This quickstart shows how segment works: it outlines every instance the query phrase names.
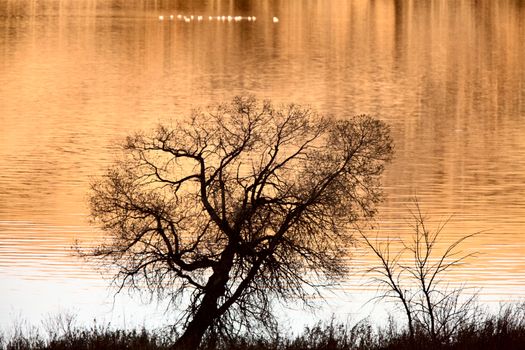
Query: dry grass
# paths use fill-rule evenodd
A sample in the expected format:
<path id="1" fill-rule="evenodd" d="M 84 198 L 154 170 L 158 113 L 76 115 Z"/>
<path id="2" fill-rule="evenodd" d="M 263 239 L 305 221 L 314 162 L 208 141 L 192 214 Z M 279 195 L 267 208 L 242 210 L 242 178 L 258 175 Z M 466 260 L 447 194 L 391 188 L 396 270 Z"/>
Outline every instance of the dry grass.
<path id="1" fill-rule="evenodd" d="M 261 336 L 255 333 L 245 334 L 232 339 L 222 340 L 210 336 L 206 338 L 201 346 L 201 350 L 399 350 L 404 349 L 445 350 L 451 349 L 456 350 L 469 349 L 490 350 L 494 349 L 521 350 L 525 349 L 525 303 L 502 306 L 498 314 L 479 313 L 476 318 L 464 323 L 450 338 L 433 343 L 424 331 L 416 332 L 415 338 L 411 340 L 406 329 L 400 328 L 393 322 L 386 328 L 376 328 L 366 320 L 351 326 L 346 324 L 338 324 L 334 322 L 322 323 L 305 329 L 300 335 L 294 336 L 279 334 L 268 336 Z M 17 325 L 9 332 L 0 333 L 0 348 L 8 350 L 91 349 L 161 350 L 170 348 L 177 335 L 168 329 L 154 331 L 145 329 L 135 330 L 116 330 L 107 325 L 96 325 L 85 328 L 74 326 L 69 318 L 60 316 L 46 323 L 44 332 L 36 328 Z"/>

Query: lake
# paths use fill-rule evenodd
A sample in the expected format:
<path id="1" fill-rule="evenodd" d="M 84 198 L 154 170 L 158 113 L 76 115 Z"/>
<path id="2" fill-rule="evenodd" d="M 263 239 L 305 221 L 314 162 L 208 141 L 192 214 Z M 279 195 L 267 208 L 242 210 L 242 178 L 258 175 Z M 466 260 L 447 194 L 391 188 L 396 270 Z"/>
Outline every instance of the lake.
<path id="1" fill-rule="evenodd" d="M 406 235 L 410 203 L 415 195 L 433 226 L 453 215 L 443 234 L 445 244 L 471 232 L 485 231 L 467 244 L 465 249 L 480 254 L 448 277 L 453 282 L 463 282 L 481 289 L 479 298 L 485 302 L 513 301 L 525 294 L 525 2 L 518 0 L 397 1 L 393 0 L 272 1 L 268 0 L 221 1 L 113 0 L 0 0 L 0 281 L 0 324 L 10 324 L 14 318 L 42 319 L 42 315 L 69 310 L 88 320 L 96 317 L 119 324 L 148 322 L 152 313 L 162 313 L 162 309 L 135 305 L 126 295 L 114 298 L 95 266 L 74 256 L 71 249 L 77 240 L 84 246 L 100 240 L 102 234 L 88 223 L 87 193 L 91 179 L 102 173 L 115 157 L 119 140 L 130 133 L 188 113 L 192 107 L 202 107 L 229 99 L 236 94 L 248 93 L 280 103 L 293 102 L 310 105 L 322 113 L 343 117 L 369 113 L 391 124 L 397 154 L 384 175 L 385 199 L 377 215 L 378 235 Z M 356 248 L 352 276 L 341 284 L 346 296 L 332 302 L 335 311 L 344 306 L 352 314 L 371 289 L 363 285 L 359 267 L 370 265 L 370 259 Z M 216 20 L 216 16 L 243 16 L 242 20 Z M 192 21 L 176 16 L 196 16 Z"/>

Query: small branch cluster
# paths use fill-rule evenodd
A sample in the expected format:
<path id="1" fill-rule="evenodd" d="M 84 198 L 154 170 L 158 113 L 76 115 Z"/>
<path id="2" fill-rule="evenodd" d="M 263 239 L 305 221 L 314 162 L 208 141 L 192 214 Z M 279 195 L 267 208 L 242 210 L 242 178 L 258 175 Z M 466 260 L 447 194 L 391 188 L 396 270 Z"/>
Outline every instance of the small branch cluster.
<path id="1" fill-rule="evenodd" d="M 469 234 L 461 237 L 442 249 L 438 245 L 440 236 L 448 220 L 433 230 L 428 228 L 419 205 L 416 199 L 415 203 L 416 209 L 410 212 L 413 218 L 411 239 L 407 241 L 401 239 L 397 242 L 397 249 L 393 249 L 393 241 L 389 238 L 381 242 L 378 240 L 374 241 L 362 234 L 363 243 L 377 259 L 378 264 L 367 270 L 372 275 L 371 282 L 378 285 L 381 291 L 380 299 L 388 299 L 399 303 L 407 318 L 409 332 L 412 338 L 417 331 L 424 331 L 434 341 L 447 341 L 454 335 L 459 326 L 471 316 L 475 308 L 475 293 L 466 296 L 465 286 L 453 287 L 445 283 L 444 275 L 450 270 L 463 264 L 465 260 L 475 255 L 475 253 L 465 253 L 459 249 L 462 242 L 480 233 Z"/>

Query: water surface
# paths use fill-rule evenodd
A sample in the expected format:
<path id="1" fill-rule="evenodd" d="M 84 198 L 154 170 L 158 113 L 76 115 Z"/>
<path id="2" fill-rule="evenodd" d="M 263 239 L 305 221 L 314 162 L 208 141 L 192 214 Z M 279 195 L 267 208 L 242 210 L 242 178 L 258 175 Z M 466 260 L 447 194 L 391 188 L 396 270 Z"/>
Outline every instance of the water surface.
<path id="1" fill-rule="evenodd" d="M 410 200 L 415 194 L 434 224 L 454 214 L 444 234 L 445 244 L 467 233 L 489 230 L 471 241 L 466 249 L 481 254 L 451 277 L 455 281 L 467 281 L 481 289 L 484 300 L 512 300 L 525 293 L 525 60 L 525 7 L 522 1 L 371 1 L 260 1 L 34 0 L 0 0 L 0 279 L 0 294 L 6 301 L 0 308 L 4 322 L 14 313 L 36 315 L 62 308 L 86 314 L 111 310 L 104 282 L 94 268 L 70 254 L 75 239 L 94 243 L 101 234 L 87 223 L 86 195 L 90 178 L 101 173 L 113 158 L 118 140 L 137 129 L 148 128 L 163 120 L 175 119 L 191 108 L 229 99 L 235 94 L 246 92 L 279 102 L 307 103 L 321 112 L 343 117 L 363 113 L 372 114 L 390 123 L 396 144 L 396 157 L 384 176 L 386 197 L 378 218 L 382 234 L 403 235 Z M 364 289 L 359 278 L 350 278 L 343 286 L 352 301 Z M 209 21 L 206 17 L 222 15 L 257 16 L 257 21 Z M 169 20 L 169 14 L 204 15 L 204 21 Z M 357 253 L 352 262 L 356 266 L 369 265 L 368 258 Z M 281 20 L 273 24 L 273 15 Z"/>

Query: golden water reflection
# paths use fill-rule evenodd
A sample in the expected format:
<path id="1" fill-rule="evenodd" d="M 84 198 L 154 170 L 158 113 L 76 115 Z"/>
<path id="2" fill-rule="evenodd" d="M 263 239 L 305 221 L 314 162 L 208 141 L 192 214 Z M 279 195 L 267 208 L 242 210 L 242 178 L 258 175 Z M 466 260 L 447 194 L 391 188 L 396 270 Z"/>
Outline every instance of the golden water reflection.
<path id="1" fill-rule="evenodd" d="M 280 102 L 293 101 L 312 105 L 320 111 L 342 116 L 368 112 L 390 122 L 396 143 L 396 157 L 384 179 L 387 197 L 381 208 L 379 220 L 383 233 L 401 234 L 411 197 L 417 195 L 424 210 L 436 220 L 455 214 L 446 231 L 451 240 L 465 233 L 488 230 L 469 246 L 482 254 L 456 275 L 456 281 L 467 278 L 502 300 L 525 294 L 525 57 L 525 8 L 522 1 L 308 1 L 220 1 L 0 0 L 0 274 L 49 281 L 71 277 L 94 280 L 99 276 L 69 254 L 73 239 L 92 240 L 99 236 L 87 223 L 86 194 L 90 177 L 98 174 L 113 159 L 115 141 L 131 132 L 187 112 L 191 106 L 218 102 L 245 91 Z M 215 21 L 158 21 L 158 15 L 181 14 L 256 16 L 258 21 L 219 22 Z M 354 265 L 367 265 L 368 258 L 356 255 Z M 362 288 L 353 278 L 345 285 L 349 290 Z"/>

